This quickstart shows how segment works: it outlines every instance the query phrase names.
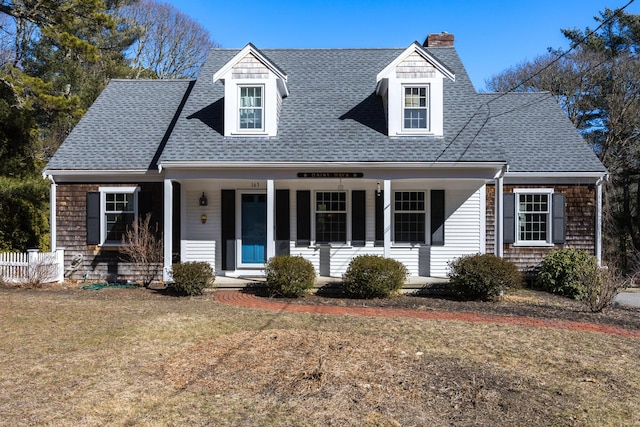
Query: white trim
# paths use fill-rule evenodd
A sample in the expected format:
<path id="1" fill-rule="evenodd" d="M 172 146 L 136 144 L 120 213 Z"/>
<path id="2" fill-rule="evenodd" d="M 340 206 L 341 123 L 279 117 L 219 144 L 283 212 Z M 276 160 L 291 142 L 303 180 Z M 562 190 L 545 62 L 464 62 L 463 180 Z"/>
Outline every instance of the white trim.
<path id="1" fill-rule="evenodd" d="M 51 184 L 50 185 L 50 248 L 51 252 L 56 252 L 57 248 L 57 185 L 55 181 L 53 176 L 49 175 L 48 178 Z"/>
<path id="2" fill-rule="evenodd" d="M 550 247 L 554 246 L 553 239 L 553 229 L 552 231 L 553 223 L 552 217 L 553 209 L 553 200 L 554 188 L 514 188 L 513 192 L 515 195 L 514 207 L 515 211 L 515 241 L 513 246 L 520 247 Z M 519 213 L 519 194 L 545 194 L 548 196 L 547 203 L 548 208 L 547 215 L 547 220 L 546 241 L 538 241 L 520 240 Z"/>
<path id="3" fill-rule="evenodd" d="M 431 228 L 431 215 L 427 214 L 431 211 L 431 201 L 430 192 L 426 190 L 397 189 L 392 191 L 393 195 L 391 202 L 391 228 L 392 246 L 395 247 L 409 246 L 407 247 L 424 246 L 431 246 L 431 236 L 429 231 Z M 423 242 L 397 242 L 395 239 L 395 230 L 396 226 L 395 217 L 396 213 L 421 213 L 423 214 L 424 228 Z M 422 193 L 424 206 L 423 210 L 407 210 L 407 211 L 395 209 L 396 201 L 395 195 L 399 193 Z"/>
<path id="4" fill-rule="evenodd" d="M 351 219 L 352 215 L 351 208 L 351 190 L 339 189 L 334 190 L 330 189 L 319 189 L 312 191 L 312 204 L 311 237 L 310 241 L 312 246 L 327 245 L 334 247 L 349 247 L 352 245 L 351 232 Z M 317 238 L 317 229 L 316 225 L 317 219 L 317 213 L 323 211 L 317 211 L 317 193 L 345 193 L 345 242 L 326 242 L 318 243 Z M 341 213 L 343 211 L 330 211 L 328 212 Z"/>
<path id="5" fill-rule="evenodd" d="M 289 168 L 304 169 L 323 168 L 325 169 L 353 167 L 377 169 L 390 168 L 425 168 L 442 169 L 457 168 L 462 169 L 485 168 L 496 169 L 498 173 L 505 165 L 505 162 L 258 162 L 254 161 L 250 162 L 238 161 L 163 161 L 158 164 L 162 169 L 177 168 L 186 168 L 190 169 L 199 168 L 240 168 L 244 169 L 248 168 L 253 169 L 257 167 L 268 168 Z"/>
<path id="6" fill-rule="evenodd" d="M 604 178 L 597 181 L 596 186 L 596 221 L 595 228 L 596 226 L 595 235 L 595 254 L 598 266 L 602 266 L 602 230 L 603 208 L 603 190 L 602 186 L 604 181 L 607 177 L 602 177 Z"/>
<path id="7" fill-rule="evenodd" d="M 391 213 L 392 209 L 391 208 L 391 180 L 385 179 L 383 183 L 384 187 L 383 186 L 384 192 L 383 194 L 384 198 L 383 210 L 384 226 L 384 239 L 383 256 L 388 259 L 391 255 L 391 241 L 392 243 L 391 226 L 392 222 Z"/>
<path id="8" fill-rule="evenodd" d="M 235 135 L 252 135 L 256 134 L 263 135 L 268 135 L 265 131 L 266 128 L 265 123 L 266 114 L 265 116 L 266 101 L 265 97 L 266 89 L 265 84 L 255 83 L 239 83 L 235 86 L 237 87 L 236 120 L 237 118 L 236 127 L 236 131 L 231 133 Z M 241 93 L 243 88 L 260 88 L 261 92 L 260 96 L 261 102 L 261 106 L 259 107 L 261 114 L 261 128 L 241 128 L 241 116 L 240 111 L 243 109 L 256 109 L 256 107 L 242 107 L 240 101 L 242 97 Z"/>
<path id="9" fill-rule="evenodd" d="M 378 94 L 381 94 L 377 91 L 381 88 L 380 82 L 394 72 L 397 66 L 410 55 L 415 52 L 421 56 L 432 65 L 441 73 L 446 77 L 455 82 L 455 73 L 454 73 L 427 51 L 417 42 L 414 42 L 408 47 L 389 64 L 381 71 L 377 74 L 376 78 L 377 86 L 376 90 Z"/>
<path id="10" fill-rule="evenodd" d="M 99 187 L 98 190 L 100 194 L 100 242 L 98 246 L 122 246 L 122 242 L 106 242 L 106 193 L 125 193 L 133 195 L 133 210 L 134 216 L 133 220 L 134 222 L 138 221 L 139 208 L 138 205 L 138 194 L 141 188 L 137 186 L 124 186 L 120 187 Z"/>
<path id="11" fill-rule="evenodd" d="M 163 183 L 164 201 L 163 208 L 164 212 L 163 237 L 164 257 L 163 280 L 166 282 L 170 281 L 172 269 L 173 235 L 173 188 L 172 181 L 166 178 Z M 183 211 L 186 207 L 184 201 L 180 204 Z M 185 216 L 181 216 L 181 218 L 185 218 Z M 185 234 L 181 234 L 181 236 L 185 236 Z M 180 221 L 184 224 L 185 221 Z"/>
<path id="12" fill-rule="evenodd" d="M 432 110 L 431 105 L 431 83 L 413 83 L 405 82 L 401 84 L 401 121 L 400 132 L 397 134 L 416 135 L 430 134 L 432 120 L 431 115 Z M 426 126 L 423 128 L 409 128 L 405 127 L 405 109 L 416 109 L 425 110 L 426 114 Z M 414 89 L 415 88 L 419 89 L 424 88 L 426 93 L 425 94 L 426 107 L 406 107 L 406 88 Z"/>
<path id="13" fill-rule="evenodd" d="M 486 185 L 484 185 L 479 189 L 480 203 L 479 213 L 480 215 L 480 253 L 485 255 L 486 251 L 486 212 L 487 214 L 486 205 Z"/>
<path id="14" fill-rule="evenodd" d="M 266 222 L 267 232 L 266 236 L 267 240 L 266 255 L 267 260 L 276 255 L 275 238 L 275 187 L 274 180 L 271 179 L 266 182 L 267 192 L 267 215 Z"/>

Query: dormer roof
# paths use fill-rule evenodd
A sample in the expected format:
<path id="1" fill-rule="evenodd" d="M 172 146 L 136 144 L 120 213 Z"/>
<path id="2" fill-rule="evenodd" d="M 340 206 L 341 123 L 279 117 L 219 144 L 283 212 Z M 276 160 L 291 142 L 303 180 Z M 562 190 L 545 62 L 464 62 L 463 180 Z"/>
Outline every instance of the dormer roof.
<path id="1" fill-rule="evenodd" d="M 376 75 L 376 93 L 379 94 L 382 87 L 381 81 L 390 77 L 403 62 L 410 58 L 411 55 L 416 54 L 447 78 L 455 82 L 455 73 L 434 55 L 417 42 L 414 42 L 408 47 L 381 71 Z"/>
<path id="2" fill-rule="evenodd" d="M 289 95 L 289 92 L 287 84 L 287 74 L 265 55 L 256 47 L 252 43 L 248 43 L 243 49 L 234 56 L 213 75 L 213 82 L 222 81 L 224 82 L 233 71 L 237 65 L 248 57 L 253 57 L 263 65 L 270 72 L 276 76 L 278 83 L 278 88 L 282 96 L 285 97 Z"/>

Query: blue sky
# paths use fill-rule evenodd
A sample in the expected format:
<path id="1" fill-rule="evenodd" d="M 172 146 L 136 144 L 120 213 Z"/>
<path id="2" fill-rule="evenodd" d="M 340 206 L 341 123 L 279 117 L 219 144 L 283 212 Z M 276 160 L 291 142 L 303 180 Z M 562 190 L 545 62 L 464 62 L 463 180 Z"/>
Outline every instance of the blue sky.
<path id="1" fill-rule="evenodd" d="M 299 1 L 289 0 L 272 1 L 264 0 L 222 1 L 200 0 L 169 0 L 169 2 L 207 28 L 214 40 L 226 48 L 241 48 L 250 41 L 259 48 L 342 48 L 365 47 L 406 47 L 414 41 L 422 42 L 429 33 L 449 32 L 455 35 L 455 46 L 476 88 L 484 89 L 486 79 L 508 68 L 546 52 L 548 48 L 568 48 L 568 43 L 561 33 L 560 28 L 594 28 L 598 25 L 592 18 L 607 6 L 612 9 L 626 5 L 630 0 L 534 0 L 476 1 L 452 0 L 412 1 L 366 0 L 350 1 L 316 0 Z M 624 10 L 629 13 L 640 14 L 640 2 L 634 2 Z"/>

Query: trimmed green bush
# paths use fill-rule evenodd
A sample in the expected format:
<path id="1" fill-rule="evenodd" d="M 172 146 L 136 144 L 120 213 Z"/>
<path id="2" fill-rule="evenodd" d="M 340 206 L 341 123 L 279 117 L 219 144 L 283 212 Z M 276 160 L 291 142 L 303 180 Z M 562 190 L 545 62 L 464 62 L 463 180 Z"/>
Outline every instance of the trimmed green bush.
<path id="1" fill-rule="evenodd" d="M 491 254 L 476 254 L 460 257 L 450 263 L 450 284 L 453 294 L 460 299 L 469 300 L 480 300 L 487 301 L 497 299 L 505 289 L 522 287 L 522 274 L 514 264 L 506 260 Z"/>
<path id="2" fill-rule="evenodd" d="M 400 262 L 396 260 L 375 255 L 361 255 L 352 259 L 347 270 L 343 276 L 343 290 L 349 296 L 355 298 L 384 298 L 400 290 L 406 280 L 408 272 L 405 266 Z"/>
<path id="3" fill-rule="evenodd" d="M 545 256 L 542 262 L 538 273 L 536 283 L 542 288 L 552 293 L 564 296 L 578 300 L 584 300 L 587 296 L 587 288 L 578 275 L 580 271 L 592 270 L 597 267 L 597 261 L 585 251 L 573 248 L 554 251 Z"/>
<path id="4" fill-rule="evenodd" d="M 267 263 L 265 272 L 267 288 L 270 294 L 285 297 L 300 297 L 308 293 L 314 286 L 316 277 L 316 273 L 312 263 L 301 256 L 280 255 L 270 258 Z"/>
<path id="5" fill-rule="evenodd" d="M 187 262 L 183 263 L 173 264 L 173 281 L 168 287 L 178 294 L 187 296 L 200 295 L 203 293 L 205 288 L 212 286 L 215 279 L 215 273 L 209 263 L 203 262 Z"/>

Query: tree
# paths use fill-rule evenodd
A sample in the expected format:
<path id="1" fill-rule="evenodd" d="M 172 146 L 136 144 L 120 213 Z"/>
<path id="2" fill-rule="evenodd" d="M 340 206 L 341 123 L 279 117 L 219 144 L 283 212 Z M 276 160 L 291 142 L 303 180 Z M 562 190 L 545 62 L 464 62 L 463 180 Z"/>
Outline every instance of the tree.
<path id="1" fill-rule="evenodd" d="M 640 249 L 640 63 L 637 56 L 640 51 L 640 15 L 628 14 L 621 10 L 606 9 L 594 18 L 599 24 L 595 30 L 584 29 L 561 30 L 572 43 L 571 51 L 551 51 L 547 54 L 513 68 L 487 81 L 487 88 L 499 91 L 513 90 L 526 91 L 547 90 L 555 96 L 573 123 L 577 127 L 610 172 L 610 182 L 606 187 L 613 227 L 607 240 L 613 243 L 605 248 L 606 254 L 625 269 L 636 269 L 627 262 L 635 258 Z"/>
<path id="2" fill-rule="evenodd" d="M 195 78 L 210 48 L 220 46 L 211 40 L 208 31 L 198 23 L 169 4 L 151 0 L 141 0 L 122 10 L 121 15 L 138 26 L 138 37 L 129 52 L 131 59 L 131 65 L 134 70 L 133 78 L 158 78 L 163 79 L 186 78 Z"/>

